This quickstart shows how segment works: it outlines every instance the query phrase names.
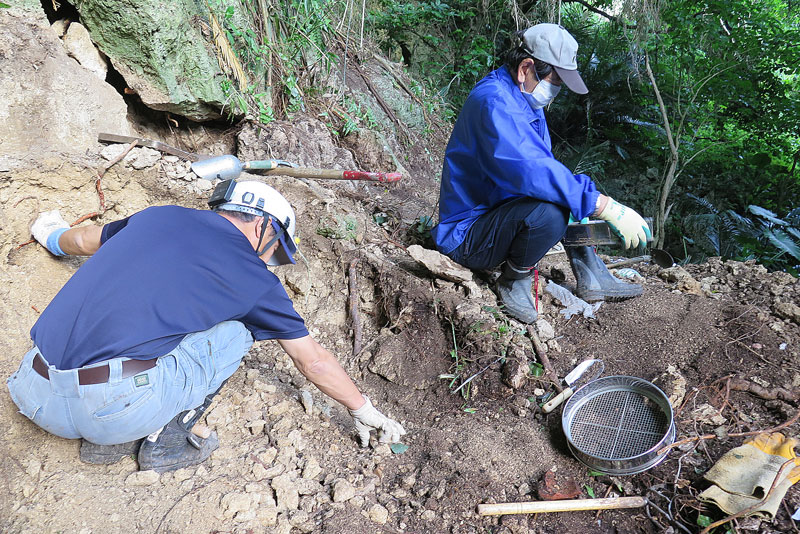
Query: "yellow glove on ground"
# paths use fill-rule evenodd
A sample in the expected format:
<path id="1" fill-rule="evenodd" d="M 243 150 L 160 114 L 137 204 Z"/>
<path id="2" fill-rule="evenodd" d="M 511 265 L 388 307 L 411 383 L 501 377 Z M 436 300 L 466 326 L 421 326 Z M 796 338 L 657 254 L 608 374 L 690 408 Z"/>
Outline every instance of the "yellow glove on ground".
<path id="1" fill-rule="evenodd" d="M 609 198 L 607 203 L 602 212 L 596 216 L 607 222 L 623 241 L 626 249 L 633 247 L 635 248 L 640 245 L 646 245 L 647 239 L 651 237 L 651 233 L 647 222 L 634 210 L 617 202 L 613 199 Z"/>
<path id="2" fill-rule="evenodd" d="M 795 467 L 785 471 L 768 500 L 752 513 L 772 519 L 775 515 L 782 500 L 789 488 L 800 479 L 800 460 L 796 456 L 794 448 L 799 442 L 794 438 L 786 438 L 780 433 L 762 433 L 745 441 L 743 445 L 729 451 L 704 475 L 713 485 L 699 495 L 699 499 L 716 504 L 720 509 L 729 514 L 735 514 L 756 505 L 765 497 L 781 467 L 787 460 L 794 459 Z"/>

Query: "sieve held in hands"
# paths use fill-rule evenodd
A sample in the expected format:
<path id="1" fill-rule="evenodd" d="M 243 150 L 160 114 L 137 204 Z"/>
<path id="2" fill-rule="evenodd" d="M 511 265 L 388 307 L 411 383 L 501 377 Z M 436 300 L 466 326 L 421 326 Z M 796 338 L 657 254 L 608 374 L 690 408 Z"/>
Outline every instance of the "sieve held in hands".
<path id="1" fill-rule="evenodd" d="M 568 387 L 541 407 L 544 413 L 550 413 L 565 401 L 572 396 L 575 390 L 588 383 L 600 376 L 604 370 L 604 363 L 598 359 L 590 359 L 582 362 L 566 376 L 564 380 Z"/>

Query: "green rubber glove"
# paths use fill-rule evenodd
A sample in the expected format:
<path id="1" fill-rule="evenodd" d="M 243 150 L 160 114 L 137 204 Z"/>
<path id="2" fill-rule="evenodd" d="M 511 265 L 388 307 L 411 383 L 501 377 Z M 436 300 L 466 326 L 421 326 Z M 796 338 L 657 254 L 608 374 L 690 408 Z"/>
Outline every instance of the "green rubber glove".
<path id="1" fill-rule="evenodd" d="M 633 247 L 644 246 L 651 237 L 651 232 L 647 223 L 637 212 L 630 208 L 619 203 L 610 197 L 603 211 L 597 217 L 608 222 L 612 229 L 623 241 L 626 249 Z"/>

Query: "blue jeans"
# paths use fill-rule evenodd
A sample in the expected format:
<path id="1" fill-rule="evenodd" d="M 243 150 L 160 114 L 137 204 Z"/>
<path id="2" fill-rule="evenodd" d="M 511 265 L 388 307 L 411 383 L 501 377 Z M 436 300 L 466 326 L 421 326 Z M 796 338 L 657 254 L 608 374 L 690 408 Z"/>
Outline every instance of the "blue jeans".
<path id="1" fill-rule="evenodd" d="M 21 413 L 43 429 L 58 436 L 70 439 L 83 438 L 93 443 L 104 445 L 123 443 L 144 437 L 164 426 L 178 413 L 200 406 L 207 395 L 216 392 L 227 378 L 235 372 L 253 342 L 252 336 L 242 323 L 228 320 L 208 330 L 187 335 L 175 349 L 158 359 L 155 367 L 131 377 L 121 378 L 123 358 L 117 358 L 86 367 L 108 364 L 110 373 L 108 383 L 85 385 L 78 384 L 78 370 L 58 370 L 49 365 L 49 380 L 39 375 L 32 367 L 33 358 L 39 351 L 36 346 L 26 354 L 19 368 L 7 381 L 11 397 Z"/>
<path id="2" fill-rule="evenodd" d="M 470 228 L 463 242 L 448 255 L 455 261 L 471 269 L 493 269 L 506 260 L 510 260 L 518 268 L 533 268 L 550 248 L 563 238 L 568 224 L 569 210 L 550 203 L 529 198 L 519 198 L 498 206 L 479 217 Z"/>

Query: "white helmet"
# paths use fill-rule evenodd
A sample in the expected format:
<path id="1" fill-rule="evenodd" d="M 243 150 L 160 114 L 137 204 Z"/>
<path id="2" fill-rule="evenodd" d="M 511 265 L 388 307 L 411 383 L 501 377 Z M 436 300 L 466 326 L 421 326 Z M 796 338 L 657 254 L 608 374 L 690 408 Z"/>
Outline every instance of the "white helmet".
<path id="1" fill-rule="evenodd" d="M 267 263 L 274 266 L 295 263 L 293 255 L 296 251 L 295 237 L 296 221 L 295 213 L 287 200 L 276 190 L 270 186 L 258 181 L 244 181 L 226 180 L 218 184 L 208 201 L 209 206 L 215 211 L 221 210 L 242 212 L 265 217 L 262 229 L 262 238 L 265 233 L 268 218 L 272 218 L 272 226 L 276 236 L 262 246 L 259 241 L 259 248 L 256 252 L 260 255 L 279 239 L 280 245 Z"/>

